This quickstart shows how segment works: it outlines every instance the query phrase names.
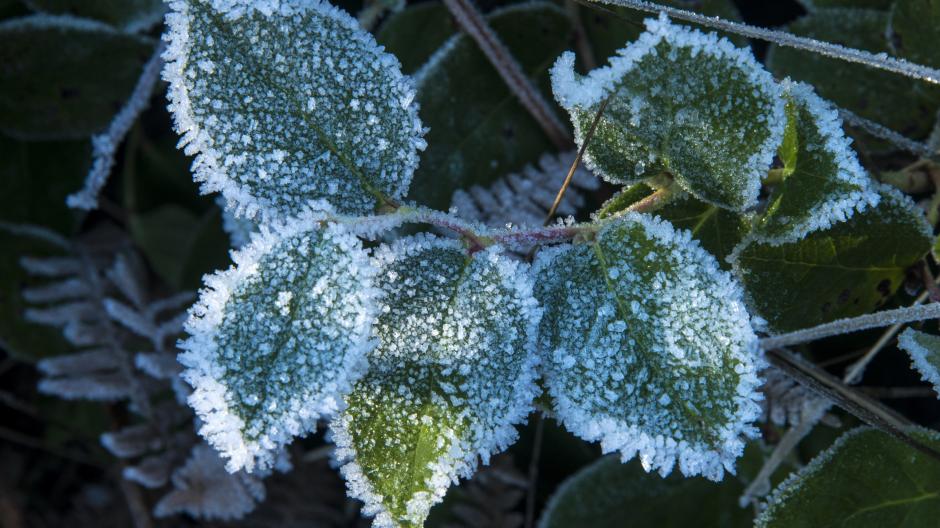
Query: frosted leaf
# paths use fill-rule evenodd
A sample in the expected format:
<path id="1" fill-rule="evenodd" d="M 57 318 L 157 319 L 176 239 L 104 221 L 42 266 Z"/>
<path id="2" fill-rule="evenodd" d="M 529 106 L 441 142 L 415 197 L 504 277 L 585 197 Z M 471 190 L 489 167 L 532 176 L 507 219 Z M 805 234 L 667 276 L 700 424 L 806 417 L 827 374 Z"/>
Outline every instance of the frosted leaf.
<path id="1" fill-rule="evenodd" d="M 440 501 L 451 483 L 472 474 L 480 457 L 487 464 L 490 455 L 505 449 L 518 435 L 512 425 L 526 418 L 538 389 L 535 384 L 537 357 L 534 350 L 536 329 L 541 312 L 535 302 L 525 264 L 501 256 L 495 246 L 469 257 L 460 242 L 423 236 L 401 239 L 376 251 L 375 262 L 380 269 L 375 283 L 384 293 L 376 329 L 380 344 L 369 354 L 370 371 L 347 398 L 348 407 L 331 425 L 350 495 L 365 502 L 364 514 L 376 516 L 375 526 L 421 525 L 432 505 Z"/>
<path id="2" fill-rule="evenodd" d="M 249 243 L 253 232 L 254 234 L 259 229 L 256 223 L 248 219 L 236 216 L 231 209 L 227 207 L 223 196 L 219 195 L 216 200 L 217 205 L 222 209 L 222 227 L 229 237 L 231 247 L 235 249 L 239 249 Z"/>
<path id="3" fill-rule="evenodd" d="M 172 0 L 168 23 L 165 79 L 170 82 L 170 107 L 187 153 L 198 154 L 193 169 L 205 192 L 221 191 L 238 216 L 265 220 L 285 218 L 313 199 L 326 199 L 343 212 L 362 213 L 372 211 L 379 193 L 398 199 L 406 193 L 424 143 L 411 81 L 401 74 L 398 61 L 376 45 L 375 41 L 350 15 L 320 0 L 253 1 L 247 0 Z"/>
<path id="4" fill-rule="evenodd" d="M 676 231 L 668 222 L 631 212 L 602 228 L 594 242 L 544 249 L 538 254 L 533 269 L 536 279 L 536 297 L 546 310 L 540 327 L 539 344 L 546 383 L 560 421 L 573 433 L 589 441 L 600 441 L 604 452 L 619 451 L 624 462 L 637 455 L 646 470 L 668 474 L 677 463 L 682 474 L 699 475 L 719 481 L 726 470 L 731 471 L 744 446 L 743 438 L 757 432 L 750 424 L 760 416 L 757 370 L 763 364 L 738 285 L 686 231 Z"/>
<path id="5" fill-rule="evenodd" d="M 122 472 L 122 476 L 129 481 L 134 482 L 148 489 L 155 489 L 163 487 L 167 482 L 170 476 L 172 469 L 174 458 L 170 452 L 165 452 L 159 454 L 146 457 L 140 460 L 137 464 L 125 467 Z"/>
<path id="6" fill-rule="evenodd" d="M 100 438 L 101 444 L 114 456 L 120 458 L 133 458 L 164 447 L 160 432 L 153 424 L 143 423 L 125 427 L 119 430 L 103 433 Z"/>
<path id="7" fill-rule="evenodd" d="M 851 217 L 854 213 L 878 204 L 880 198 L 842 131 L 842 123 L 836 110 L 828 103 L 817 96 L 809 85 L 786 81 L 782 84 L 788 97 L 787 108 L 788 124 L 779 154 L 783 164 L 784 180 L 776 186 L 768 202 L 767 210 L 756 225 L 754 236 L 762 240 L 774 244 L 800 240 L 809 233 L 828 228 Z"/>
<path id="8" fill-rule="evenodd" d="M 511 174 L 486 187 L 475 185 L 466 190 L 458 190 L 452 195 L 451 206 L 458 216 L 494 227 L 502 227 L 509 223 L 518 226 L 541 226 L 556 197 L 558 191 L 565 179 L 576 154 L 572 151 L 559 154 L 544 154 L 539 158 L 538 166 L 528 165 L 520 172 Z M 586 201 L 581 192 L 598 190 L 600 182 L 580 163 L 574 174 L 570 185 L 557 210 L 558 216 L 570 216 L 576 214 Z"/>
<path id="9" fill-rule="evenodd" d="M 358 239 L 333 226 L 310 230 L 317 222 L 309 217 L 301 217 L 255 237 L 249 246 L 233 253 L 234 267 L 206 277 L 206 285 L 185 326 L 191 337 L 181 343 L 179 360 L 186 368 L 181 376 L 195 388 L 188 401 L 204 424 L 199 432 L 228 460 L 228 470 L 267 468 L 274 462 L 271 451 L 314 429 L 318 418 L 338 410 L 342 396 L 365 369 L 365 355 L 372 345 L 371 334 L 375 303 L 371 282 L 373 271 Z"/>
<path id="10" fill-rule="evenodd" d="M 909 354 L 912 360 L 912 366 L 920 373 L 923 380 L 929 382 L 940 396 L 940 337 L 908 328 L 898 337 L 898 346 Z"/>
<path id="11" fill-rule="evenodd" d="M 646 32 L 611 59 L 609 66 L 598 68 L 581 78 L 575 71 L 575 55 L 569 51 L 560 57 L 552 70 L 552 85 L 557 101 L 570 113 L 580 145 L 604 100 L 610 100 L 586 151 L 585 161 L 597 174 L 614 183 L 627 184 L 668 170 L 680 185 L 700 199 L 728 209 L 742 210 L 756 204 L 761 182 L 782 139 L 786 121 L 782 90 L 747 50 L 735 48 L 728 40 L 669 23 L 665 18 L 646 20 Z"/>
<path id="12" fill-rule="evenodd" d="M 155 506 L 154 515 L 159 518 L 166 517 L 180 513 L 186 513 L 197 518 L 227 520 L 239 519 L 252 510 L 265 496 L 264 486 L 258 478 L 241 472 L 234 474 L 227 473 L 223 462 L 213 450 L 204 444 L 197 444 L 193 449 L 190 457 L 184 465 L 173 472 L 171 479 L 174 489 L 164 496 Z"/>

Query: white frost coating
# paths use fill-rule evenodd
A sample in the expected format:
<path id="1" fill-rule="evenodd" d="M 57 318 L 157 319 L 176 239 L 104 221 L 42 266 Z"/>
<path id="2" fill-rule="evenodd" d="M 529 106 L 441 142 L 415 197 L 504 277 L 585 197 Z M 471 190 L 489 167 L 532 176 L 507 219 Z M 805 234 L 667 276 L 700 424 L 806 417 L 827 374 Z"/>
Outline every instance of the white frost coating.
<path id="1" fill-rule="evenodd" d="M 222 211 L 222 226 L 224 231 L 228 234 L 231 247 L 235 249 L 239 249 L 248 244 L 253 233 L 257 232 L 258 228 L 256 223 L 248 219 L 236 216 L 230 208 L 228 208 L 224 196 L 218 195 L 216 199 L 216 203 Z"/>
<path id="2" fill-rule="evenodd" d="M 384 52 L 350 15 L 320 0 L 172 0 L 167 24 L 164 78 L 169 82 L 170 107 L 186 153 L 195 154 L 194 173 L 204 192 L 221 191 L 236 215 L 262 221 L 288 218 L 309 201 L 323 198 L 342 211 L 360 214 L 373 210 L 378 192 L 395 199 L 405 195 L 425 143 L 411 81 L 401 74 L 398 60 Z"/>
<path id="3" fill-rule="evenodd" d="M 664 42 L 673 49 L 664 59 L 675 60 L 675 50 L 689 50 L 692 57 L 709 56 L 741 73 L 745 82 L 753 88 L 753 96 L 762 100 L 764 104 L 761 126 L 768 130 L 767 137 L 740 168 L 736 177 L 744 203 L 749 205 L 756 204 L 761 183 L 782 139 L 786 123 L 785 109 L 781 89 L 770 74 L 754 58 L 750 52 L 713 33 L 703 33 L 697 30 L 671 24 L 663 14 L 658 19 L 649 18 L 645 21 L 646 31 L 636 40 L 609 59 L 609 65 L 592 70 L 587 76 L 581 76 L 575 71 L 576 55 L 572 52 L 566 52 L 560 56 L 550 71 L 553 91 L 558 102 L 569 111 L 586 111 L 596 108 L 613 93 L 630 102 L 631 127 L 641 127 L 658 109 L 649 107 L 648 95 L 656 96 L 663 90 L 670 96 L 680 97 L 689 87 L 678 82 L 661 86 L 641 86 L 648 93 L 634 93 L 622 84 L 647 57 L 658 57 L 658 46 Z M 616 183 L 624 183 L 638 179 L 632 175 L 612 174 L 602 168 L 589 148 L 585 153 L 584 159 L 588 167 L 603 178 Z M 676 114 L 672 126 L 682 126 L 685 120 L 696 121 L 698 117 L 680 109 Z M 573 118 L 577 144 L 582 144 L 587 131 L 579 120 Z M 726 113 L 734 109 L 734 100 L 718 101 L 713 112 Z M 637 177 L 642 176 L 644 171 L 644 160 L 633 160 L 636 164 Z M 710 144 L 699 150 L 704 151 L 722 147 Z M 712 83 L 717 85 L 722 80 L 713 78 Z M 734 134 L 724 133 L 729 139 Z M 720 138 L 714 133 L 713 141 Z M 735 140 L 743 139 L 739 133 Z M 649 163 L 658 161 L 650 158 Z"/>
<path id="4" fill-rule="evenodd" d="M 920 373 L 923 380 L 929 382 L 940 397 L 940 360 L 940 337 L 913 330 L 908 327 L 898 338 L 898 346 L 909 354 L 912 360 L 912 366 Z"/>
<path id="5" fill-rule="evenodd" d="M 306 212 L 296 219 L 262 229 L 244 249 L 233 252 L 234 267 L 207 277 L 198 302 L 191 310 L 185 329 L 191 336 L 180 344 L 179 361 L 187 368 L 181 376 L 195 388 L 188 401 L 204 423 L 199 432 L 228 460 L 228 471 L 266 469 L 274 463 L 273 452 L 293 438 L 315 429 L 317 418 L 339 411 L 343 397 L 366 368 L 366 353 L 371 349 L 376 292 L 371 286 L 374 271 L 358 239 L 334 225 L 317 228 L 321 213 Z M 276 305 L 278 293 L 286 290 L 294 293 L 287 311 Z"/>
<path id="6" fill-rule="evenodd" d="M 850 218 L 856 213 L 878 205 L 880 197 L 873 182 L 859 162 L 851 144 L 851 140 L 844 135 L 841 119 L 836 109 L 829 103 L 818 96 L 810 85 L 785 79 L 781 84 L 787 94 L 800 107 L 813 117 L 815 130 L 823 139 L 824 143 L 820 145 L 806 146 L 811 155 L 819 155 L 819 150 L 823 149 L 825 155 L 830 156 L 837 169 L 834 174 L 812 174 L 807 176 L 814 179 L 812 185 L 820 185 L 815 180 L 821 177 L 830 178 L 841 184 L 850 186 L 851 190 L 827 193 L 822 202 L 812 204 L 808 215 L 803 218 L 777 217 L 772 219 L 775 223 L 785 226 L 788 232 L 784 235 L 764 236 L 759 230 L 750 236 L 774 246 L 803 239 L 809 233 L 827 229 Z M 800 136 L 798 141 L 803 142 L 805 137 Z M 797 158 L 797 165 L 802 162 Z M 800 177 L 796 174 L 789 177 Z"/>
<path id="7" fill-rule="evenodd" d="M 689 22 L 748 37 L 767 41 L 780 45 L 809 51 L 818 54 L 897 73 L 911 78 L 918 79 L 934 84 L 940 84 L 940 70 L 910 62 L 903 59 L 888 56 L 886 53 L 873 53 L 791 34 L 783 31 L 767 29 L 705 15 L 644 0 L 596 0 L 600 3 L 625 7 L 653 13 L 667 14 L 671 17 Z"/>
<path id="8" fill-rule="evenodd" d="M 510 224 L 517 226 L 541 226 L 576 156 L 574 151 L 557 154 L 543 153 L 538 162 L 538 166 L 528 165 L 519 173 L 514 173 L 493 183 L 487 188 L 475 185 L 466 190 L 456 190 L 452 197 L 451 206 L 458 216 L 471 220 L 482 222 L 492 227 L 501 227 Z M 571 183 L 557 210 L 559 216 L 573 215 L 584 205 L 585 200 L 581 192 L 599 189 L 600 182 L 580 163 L 572 178 Z"/>
<path id="9" fill-rule="evenodd" d="M 397 526 L 403 521 L 420 524 L 453 482 L 471 476 L 481 458 L 485 465 L 491 455 L 507 448 L 518 436 L 513 426 L 526 418 L 539 391 L 536 382 L 538 357 L 534 349 L 541 311 L 532 295 L 532 282 L 525 264 L 500 255 L 500 248 L 490 247 L 469 258 L 459 241 L 420 235 L 377 248 L 373 262 L 380 269 L 375 283 L 384 291 L 377 328 L 380 343 L 370 355 L 370 372 L 347 399 L 349 408 L 331 423 L 331 429 L 350 495 L 363 501 L 365 515 L 375 515 L 375 527 Z M 430 429 L 425 445 L 436 445 L 435 460 L 426 468 L 407 469 L 414 456 L 408 445 L 419 422 Z M 400 475 L 405 471 L 419 482 L 402 483 Z M 410 491 L 412 483 L 417 492 L 409 495 L 392 482 Z"/>
<path id="10" fill-rule="evenodd" d="M 740 287 L 686 231 L 676 231 L 667 221 L 629 212 L 623 218 L 605 225 L 594 244 L 554 247 L 540 251 L 533 266 L 537 298 L 546 307 L 539 338 L 545 379 L 559 418 L 575 435 L 590 441 L 600 441 L 604 452 L 619 451 L 624 462 L 637 455 L 645 469 L 668 474 L 678 462 L 679 470 L 687 476 L 700 475 L 719 481 L 743 452 L 745 439 L 758 433 L 751 423 L 761 415 L 758 371 L 764 364 L 744 306 Z"/>
<path id="11" fill-rule="evenodd" d="M 91 138 L 93 163 L 85 181 L 83 189 L 66 197 L 67 206 L 74 209 L 93 210 L 98 206 L 98 195 L 106 182 L 115 162 L 114 158 L 118 148 L 141 112 L 148 106 L 153 87 L 159 78 L 159 72 L 163 65 L 161 55 L 166 50 L 162 43 L 157 46 L 153 55 L 144 66 L 141 74 L 127 102 L 115 116 L 106 131 Z"/>

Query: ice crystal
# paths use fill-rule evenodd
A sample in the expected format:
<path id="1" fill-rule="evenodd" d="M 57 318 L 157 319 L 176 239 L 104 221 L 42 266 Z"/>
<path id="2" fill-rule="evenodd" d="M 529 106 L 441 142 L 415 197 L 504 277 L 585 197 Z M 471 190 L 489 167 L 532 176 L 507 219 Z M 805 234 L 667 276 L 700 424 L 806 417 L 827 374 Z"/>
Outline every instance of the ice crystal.
<path id="1" fill-rule="evenodd" d="M 378 47 L 371 35 L 360 28 L 353 17 L 321 0 L 172 0 L 168 23 L 165 79 L 170 82 L 170 107 L 187 153 L 198 155 L 193 169 L 205 192 L 221 191 L 240 217 L 283 220 L 312 199 L 326 199 L 342 211 L 360 213 L 372 210 L 380 193 L 397 199 L 405 194 L 418 161 L 417 151 L 425 145 L 411 81 L 401 74 L 398 61 Z"/>
<path id="2" fill-rule="evenodd" d="M 921 375 L 923 380 L 929 382 L 940 397 L 940 337 L 908 328 L 898 337 L 898 346 L 909 354 L 912 360 L 912 365 Z"/>
<path id="3" fill-rule="evenodd" d="M 551 71 L 553 89 L 558 102 L 572 114 L 577 143 L 581 144 L 603 101 L 610 100 L 585 153 L 587 163 L 597 174 L 614 183 L 630 183 L 668 170 L 679 184 L 701 200 L 740 211 L 756 204 L 761 182 L 782 139 L 786 120 L 782 90 L 747 50 L 739 49 L 724 38 L 673 25 L 664 18 L 646 20 L 646 32 L 612 58 L 608 67 L 597 68 L 583 78 L 574 71 L 575 55 L 569 51 L 560 57 Z"/>
<path id="4" fill-rule="evenodd" d="M 527 416 L 537 393 L 535 335 L 541 313 L 533 297 L 525 264 L 503 257 L 495 247 L 469 255 L 458 241 L 421 236 L 399 240 L 376 251 L 375 263 L 379 270 L 375 284 L 383 291 L 376 328 L 379 343 L 369 356 L 370 371 L 347 399 L 348 407 L 331 425 L 350 495 L 365 501 L 364 513 L 376 516 L 375 526 L 396 526 L 424 521 L 432 505 L 440 501 L 450 484 L 473 473 L 479 456 L 486 464 L 491 455 L 506 448 L 518 436 L 513 426 Z"/>
<path id="5" fill-rule="evenodd" d="M 493 183 L 488 187 L 475 185 L 466 190 L 457 190 L 452 197 L 451 206 L 458 216 L 483 223 L 493 227 L 500 227 L 510 224 L 517 226 L 541 226 L 564 180 L 576 155 L 574 151 L 557 154 L 542 154 L 537 166 L 528 165 L 519 173 L 514 173 Z M 596 190 L 601 183 L 580 163 L 572 178 L 571 183 L 556 212 L 562 216 L 574 215 L 584 204 L 585 200 L 581 192 Z"/>
<path id="6" fill-rule="evenodd" d="M 787 112 L 789 121 L 780 154 L 784 164 L 784 180 L 777 186 L 753 235 L 765 242 L 776 244 L 800 240 L 810 233 L 828 228 L 853 216 L 855 212 L 862 211 L 879 203 L 880 198 L 844 134 L 840 117 L 830 104 L 818 97 L 809 85 L 787 81 L 782 84 L 788 97 Z"/>
<path id="7" fill-rule="evenodd" d="M 337 411 L 342 397 L 365 368 L 365 354 L 371 346 L 371 327 L 375 310 L 374 291 L 370 286 L 373 271 L 358 239 L 335 225 L 321 228 L 312 212 L 262 231 L 247 247 L 233 253 L 234 267 L 205 278 L 206 285 L 185 326 L 191 337 L 181 343 L 179 360 L 186 368 L 182 377 L 195 388 L 189 402 L 204 423 L 199 432 L 228 459 L 228 470 L 268 468 L 274 461 L 270 452 L 294 438 L 315 428 L 317 418 Z"/>
<path id="8" fill-rule="evenodd" d="M 677 231 L 665 221 L 634 213 L 630 213 L 602 228 L 594 242 L 541 250 L 532 269 L 536 277 L 536 296 L 546 311 L 541 324 L 539 342 L 546 382 L 560 420 L 570 431 L 587 440 L 600 441 L 605 452 L 620 451 L 624 462 L 637 455 L 645 468 L 668 474 L 677 462 L 682 473 L 720 480 L 745 447 L 742 438 L 756 432 L 750 423 L 760 416 L 757 371 L 763 364 L 738 285 L 686 231 Z"/>

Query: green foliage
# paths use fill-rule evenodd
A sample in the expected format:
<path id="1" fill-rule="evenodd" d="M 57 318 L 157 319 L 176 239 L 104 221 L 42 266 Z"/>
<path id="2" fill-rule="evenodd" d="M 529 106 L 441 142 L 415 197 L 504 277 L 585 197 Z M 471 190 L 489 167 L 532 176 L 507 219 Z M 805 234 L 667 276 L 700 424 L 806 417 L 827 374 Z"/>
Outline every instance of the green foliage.
<path id="1" fill-rule="evenodd" d="M 851 526 L 860 528 L 894 526 L 932 526 L 940 514 L 940 462 L 933 458 L 881 432 L 865 428 L 859 428 L 843 435 L 832 447 L 778 487 L 756 523 L 759 528 L 787 528 L 801 526 Z M 935 431 L 920 430 L 914 435 L 934 449 L 940 448 L 940 438 Z"/>
<path id="2" fill-rule="evenodd" d="M 81 139 L 104 129 L 132 92 L 143 65 L 151 56 L 154 44 L 152 39 L 124 34 L 103 23 L 66 16 L 35 15 L 0 21 L 0 132 L 22 139 Z"/>
<path id="3" fill-rule="evenodd" d="M 891 73 L 791 48 L 772 46 L 768 54 L 767 65 L 778 78 L 787 76 L 811 84 L 821 96 L 855 113 L 915 139 L 925 137 L 935 120 L 935 115 L 940 106 L 940 88 Z M 876 53 L 890 51 L 885 36 L 889 21 L 888 12 L 845 8 L 820 8 L 789 25 L 788 30 L 795 34 L 831 42 Z M 875 151 L 891 149 L 881 141 L 865 138 L 864 146 Z"/>
<path id="4" fill-rule="evenodd" d="M 440 501 L 452 480 L 472 475 L 480 456 L 485 461 L 517 438 L 512 425 L 528 416 L 536 393 L 534 343 L 539 314 L 524 267 L 499 255 L 495 248 L 469 257 L 457 242 L 418 236 L 381 248 L 376 256 L 379 271 L 376 286 L 384 292 L 375 329 L 379 343 L 369 356 L 370 371 L 347 399 L 348 407 L 332 425 L 339 458 L 347 462 L 343 470 L 351 495 L 365 501 L 367 514 L 376 514 L 379 526 L 421 525 L 433 504 Z"/>
<path id="5" fill-rule="evenodd" d="M 505 84 L 497 72 L 469 36 L 461 34 L 448 41 L 416 75 L 421 118 L 430 129 L 427 135 L 428 147 L 423 153 L 409 196 L 418 202 L 439 209 L 447 208 L 455 190 L 476 185 L 486 185 L 498 178 L 519 170 L 553 148 L 552 143 L 539 126 Z M 495 11 L 486 18 L 528 76 L 549 95 L 548 70 L 555 58 L 568 47 L 572 29 L 564 11 L 552 4 L 538 2 L 518 5 Z"/>
<path id="6" fill-rule="evenodd" d="M 584 142 L 589 129 L 604 102 L 609 101 L 586 151 L 585 161 L 600 175 L 613 183 L 627 184 L 668 171 L 685 190 L 705 201 L 732 210 L 744 210 L 756 204 L 761 181 L 782 138 L 786 119 L 780 88 L 749 53 L 736 48 L 728 41 L 672 25 L 665 21 L 648 20 L 645 34 L 611 60 L 610 69 L 597 69 L 582 79 L 574 70 L 574 54 L 563 54 L 552 70 L 553 89 L 557 99 L 570 112 L 579 145 Z"/>
<path id="7" fill-rule="evenodd" d="M 880 205 L 856 214 L 847 221 L 824 230 L 811 233 L 801 240 L 775 245 L 752 239 L 738 247 L 730 258 L 747 294 L 749 307 L 769 322 L 772 328 L 782 332 L 795 330 L 838 319 L 867 313 L 884 304 L 902 284 L 906 269 L 924 256 L 932 248 L 933 239 L 930 227 L 911 201 L 896 191 L 882 188 Z"/>
<path id="8" fill-rule="evenodd" d="M 923 380 L 932 384 L 935 391 L 940 395 L 940 336 L 933 335 L 908 328 L 898 337 L 898 346 L 909 354 L 912 360 L 912 367 L 920 373 Z"/>
<path id="9" fill-rule="evenodd" d="M 93 1 L 81 0 L 22 0 L 34 10 L 54 14 L 64 14 L 90 18 L 102 21 L 128 32 L 135 32 L 148 29 L 158 23 L 163 17 L 165 10 L 165 6 L 162 0 L 97 0 Z"/>
<path id="10" fill-rule="evenodd" d="M 889 41 L 891 48 L 896 54 L 913 62 L 935 67 L 940 67 L 940 56 L 937 52 L 937 43 L 940 38 L 940 0 L 896 0 L 891 11 Z"/>
<path id="11" fill-rule="evenodd" d="M 376 36 L 377 43 L 383 46 L 401 62 L 403 72 L 411 74 L 415 72 L 430 59 L 433 54 L 455 33 L 456 27 L 447 8 L 441 3 L 435 0 L 408 6 L 404 9 L 391 14 L 381 27 Z"/>
<path id="12" fill-rule="evenodd" d="M 736 284 L 686 232 L 676 232 L 668 223 L 631 213 L 604 227 L 592 243 L 541 250 L 534 266 L 537 299 L 545 308 L 540 330 L 540 345 L 547 384 L 560 420 L 570 431 L 587 440 L 600 441 L 605 451 L 620 450 L 625 461 L 638 453 L 645 469 L 668 474 L 677 463 L 682 473 L 719 480 L 744 448 L 739 436 L 754 433 L 748 425 L 757 412 L 753 391 L 758 383 L 756 372 L 760 362 L 755 353 L 756 342 Z"/>

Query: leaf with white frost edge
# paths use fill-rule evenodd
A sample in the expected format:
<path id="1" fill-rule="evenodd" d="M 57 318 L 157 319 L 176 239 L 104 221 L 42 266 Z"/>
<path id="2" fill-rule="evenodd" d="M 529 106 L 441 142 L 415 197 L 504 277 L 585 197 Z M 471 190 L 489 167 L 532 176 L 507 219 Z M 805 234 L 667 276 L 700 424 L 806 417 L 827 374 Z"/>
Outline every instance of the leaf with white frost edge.
<path id="1" fill-rule="evenodd" d="M 666 221 L 630 212 L 625 216 L 606 225 L 591 243 L 542 249 L 532 269 L 536 279 L 536 297 L 546 310 L 540 328 L 539 344 L 545 379 L 560 421 L 574 434 L 589 441 L 600 441 L 604 452 L 619 451 L 624 462 L 637 455 L 646 470 L 668 474 L 678 461 L 680 471 L 687 476 L 700 475 L 719 481 L 726 470 L 731 472 L 744 447 L 743 438 L 757 433 L 751 423 L 760 416 L 757 371 L 763 364 L 739 287 L 687 231 L 677 231 Z"/>
<path id="2" fill-rule="evenodd" d="M 568 51 L 559 58 L 551 72 L 553 90 L 559 103 L 571 114 L 578 144 L 582 144 L 603 100 L 610 101 L 585 152 L 585 162 L 597 174 L 614 183 L 627 184 L 668 170 L 681 186 L 700 199 L 727 209 L 744 210 L 756 204 L 761 183 L 782 140 L 786 119 L 781 88 L 747 50 L 737 48 L 725 39 L 670 23 L 664 18 L 646 20 L 646 32 L 609 60 L 610 64 L 581 77 L 575 71 L 575 55 Z"/>
<path id="3" fill-rule="evenodd" d="M 425 147 L 411 80 L 401 74 L 398 61 L 380 48 L 349 14 L 320 0 L 172 0 L 168 23 L 165 78 L 169 83 L 170 108 L 187 154 L 196 154 L 195 180 L 203 182 L 203 192 L 221 191 L 238 215 L 263 221 L 287 218 L 311 200 L 325 199 L 342 212 L 362 214 L 373 210 L 379 194 L 398 199 L 406 193 L 418 160 L 417 151 Z"/>
<path id="4" fill-rule="evenodd" d="M 376 330 L 379 344 L 369 355 L 370 371 L 346 399 L 347 407 L 330 425 L 350 495 L 365 502 L 364 514 L 375 515 L 375 527 L 422 524 L 433 504 L 440 502 L 450 484 L 472 475 L 479 457 L 487 464 L 490 456 L 506 448 L 518 436 L 513 425 L 525 419 L 537 394 L 535 339 L 541 311 L 534 299 L 526 265 L 501 255 L 496 246 L 470 256 L 458 241 L 418 235 L 377 249 L 374 261 L 379 270 L 375 284 L 383 293 Z"/>
<path id="5" fill-rule="evenodd" d="M 923 380 L 929 382 L 940 397 L 940 337 L 908 328 L 898 337 L 898 346 L 909 354 L 912 360 L 912 365 L 921 375 Z"/>
<path id="6" fill-rule="evenodd" d="M 786 93 L 788 122 L 779 156 L 783 162 L 784 180 L 776 185 L 765 212 L 758 221 L 751 236 L 775 245 L 802 239 L 809 233 L 825 229 L 846 220 L 856 213 L 879 204 L 880 198 L 842 130 L 842 121 L 835 109 L 827 102 L 816 95 L 811 86 L 786 80 L 782 84 Z"/>
<path id="7" fill-rule="evenodd" d="M 367 352 L 374 344 L 371 328 L 375 315 L 377 293 L 371 285 L 374 271 L 358 239 L 334 225 L 317 229 L 317 218 L 308 213 L 271 230 L 264 228 L 247 247 L 233 253 L 234 267 L 205 277 L 205 286 L 184 327 L 191 337 L 181 342 L 179 360 L 186 368 L 181 376 L 195 389 L 188 401 L 203 422 L 200 432 L 227 460 L 228 471 L 267 469 L 274 463 L 273 452 L 296 437 L 315 429 L 317 418 L 334 414 L 341 406 L 343 397 L 365 370 Z"/>

